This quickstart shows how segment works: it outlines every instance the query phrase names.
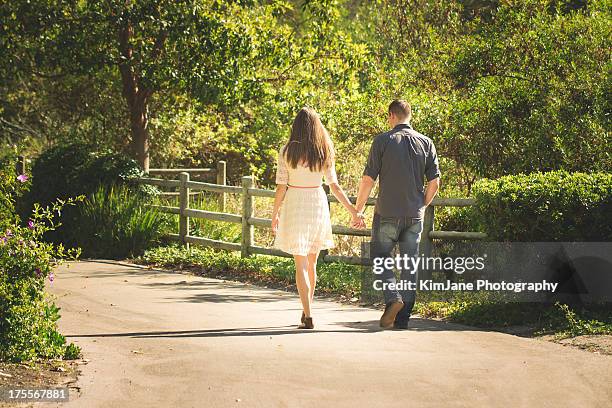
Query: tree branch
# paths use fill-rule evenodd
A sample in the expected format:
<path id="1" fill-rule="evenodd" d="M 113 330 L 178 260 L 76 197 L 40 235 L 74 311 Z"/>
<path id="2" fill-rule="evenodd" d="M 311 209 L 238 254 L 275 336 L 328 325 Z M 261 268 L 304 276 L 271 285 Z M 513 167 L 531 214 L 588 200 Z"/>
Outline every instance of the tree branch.
<path id="1" fill-rule="evenodd" d="M 34 136 L 39 136 L 39 134 L 33 130 L 31 129 L 26 128 L 21 125 L 18 125 L 8 121 L 0 116 L 0 123 L 4 124 L 10 128 L 15 129 L 21 132 L 25 132 L 30 134 Z"/>
<path id="2" fill-rule="evenodd" d="M 122 56 L 122 60 L 119 65 L 119 68 L 121 75 L 123 87 L 123 94 L 126 99 L 129 106 L 133 107 L 136 101 L 135 99 L 138 92 L 138 84 L 131 65 L 133 50 L 130 41 L 133 35 L 133 26 L 128 22 L 126 22 L 124 27 L 121 28 L 119 32 L 119 50 Z"/>

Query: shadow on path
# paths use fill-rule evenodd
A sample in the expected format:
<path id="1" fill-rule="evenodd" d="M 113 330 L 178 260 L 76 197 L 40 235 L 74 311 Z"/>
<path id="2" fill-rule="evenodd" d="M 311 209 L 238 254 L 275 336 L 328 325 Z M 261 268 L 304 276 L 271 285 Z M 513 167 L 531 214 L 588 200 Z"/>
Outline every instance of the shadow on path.
<path id="1" fill-rule="evenodd" d="M 403 330 L 393 330 L 396 331 L 487 331 L 480 329 L 447 322 L 423 319 L 421 318 L 411 318 L 408 325 L 408 328 Z M 335 324 L 345 327 L 365 331 L 379 331 L 383 330 L 379 326 L 379 320 L 370 320 L 368 321 L 335 322 Z"/>
<path id="2" fill-rule="evenodd" d="M 133 332 L 117 333 L 109 333 L 66 335 L 69 338 L 93 338 L 116 337 L 149 338 L 160 338 L 164 337 L 169 338 L 196 337 L 241 337 L 282 335 L 293 334 L 328 333 L 371 333 L 380 331 L 380 328 L 372 329 L 364 328 L 360 329 L 336 330 L 298 330 L 295 325 L 289 325 L 287 326 L 276 326 L 266 327 L 244 328 L 214 329 L 202 330 L 168 331 Z"/>
<path id="3" fill-rule="evenodd" d="M 171 300 L 173 304 L 177 302 L 200 303 L 229 303 L 248 302 L 265 303 L 287 301 L 288 297 L 283 297 L 276 295 L 265 296 L 261 294 L 251 295 L 244 295 L 235 293 L 227 294 L 203 293 L 195 294 L 190 296 L 172 297 L 166 297 L 166 299 Z"/>

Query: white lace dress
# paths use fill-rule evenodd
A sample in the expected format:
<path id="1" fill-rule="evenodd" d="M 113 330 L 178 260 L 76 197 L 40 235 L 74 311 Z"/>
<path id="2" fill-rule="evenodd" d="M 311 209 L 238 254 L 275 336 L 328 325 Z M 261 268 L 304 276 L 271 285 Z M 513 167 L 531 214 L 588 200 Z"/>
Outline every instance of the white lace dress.
<path id="1" fill-rule="evenodd" d="M 279 224 L 273 247 L 290 254 L 303 256 L 334 247 L 329 209 L 326 194 L 322 187 L 323 176 L 327 185 L 338 183 L 334 164 L 329 168 L 319 172 L 313 172 L 306 166 L 299 165 L 294 169 L 289 166 L 283 155 L 279 151 L 276 179 L 276 184 L 287 184 L 288 188 L 280 210 Z"/>

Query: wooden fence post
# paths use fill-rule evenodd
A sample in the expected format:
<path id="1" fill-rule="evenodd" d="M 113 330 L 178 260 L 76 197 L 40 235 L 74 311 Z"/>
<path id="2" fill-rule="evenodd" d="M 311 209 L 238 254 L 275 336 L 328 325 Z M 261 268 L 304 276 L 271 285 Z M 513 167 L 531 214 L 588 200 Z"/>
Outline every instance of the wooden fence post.
<path id="1" fill-rule="evenodd" d="M 434 230 L 435 208 L 433 205 L 429 205 L 425 211 L 423 223 L 423 229 L 421 237 L 420 246 L 420 255 L 423 257 L 427 257 L 431 256 L 433 247 L 433 243 L 429 233 Z M 427 271 L 419 270 L 418 272 L 419 280 L 427 279 L 431 279 L 432 275 L 432 271 Z"/>
<path id="2" fill-rule="evenodd" d="M 185 215 L 185 210 L 189 208 L 189 200 L 190 194 L 189 189 L 187 185 L 190 179 L 190 175 L 186 172 L 180 173 L 179 202 L 179 237 L 182 244 L 189 248 L 189 244 L 186 240 L 186 236 L 188 235 L 189 231 L 189 217 Z"/>
<path id="3" fill-rule="evenodd" d="M 226 161 L 219 161 L 217 164 L 217 184 L 222 185 L 226 185 Z M 223 192 L 219 194 L 219 205 L 221 213 L 226 211 L 226 194 L 227 193 Z"/>
<path id="4" fill-rule="evenodd" d="M 249 194 L 248 189 L 254 187 L 254 178 L 251 176 L 242 177 L 242 223 L 241 246 L 241 256 L 246 257 L 250 256 L 249 251 L 249 247 L 253 244 L 254 238 L 254 227 L 248 223 L 248 219 L 253 216 L 253 200 L 251 195 Z"/>
<path id="5" fill-rule="evenodd" d="M 26 158 L 23 156 L 18 156 L 17 158 L 16 167 L 16 171 L 17 175 L 25 174 L 26 172 Z"/>

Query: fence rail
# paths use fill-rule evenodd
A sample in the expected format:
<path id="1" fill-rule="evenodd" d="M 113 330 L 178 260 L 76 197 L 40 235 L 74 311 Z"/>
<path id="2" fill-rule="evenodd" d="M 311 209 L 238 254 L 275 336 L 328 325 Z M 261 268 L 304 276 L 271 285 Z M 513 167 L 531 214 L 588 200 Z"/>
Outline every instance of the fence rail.
<path id="1" fill-rule="evenodd" d="M 159 205 L 153 205 L 159 210 L 166 213 L 179 215 L 179 234 L 170 234 L 170 238 L 185 245 L 192 244 L 227 250 L 240 251 L 243 257 L 247 257 L 253 254 L 259 254 L 288 257 L 292 256 L 277 249 L 258 246 L 254 244 L 254 227 L 263 228 L 271 228 L 271 219 L 258 217 L 254 215 L 253 197 L 274 198 L 275 191 L 255 187 L 254 178 L 250 176 L 242 177 L 241 186 L 230 186 L 223 184 L 216 184 L 191 180 L 188 172 L 178 172 L 179 180 L 169 180 L 147 177 L 140 178 L 141 183 L 165 187 L 171 187 L 178 188 L 179 207 Z M 479 240 L 486 239 L 486 234 L 479 232 L 449 231 L 434 231 L 435 208 L 444 206 L 463 207 L 474 205 L 474 200 L 469 198 L 436 198 L 425 211 L 420 249 L 421 255 L 430 255 L 432 251 L 432 240 L 436 239 L 445 240 Z M 242 224 L 241 243 L 228 242 L 189 235 L 190 219 L 201 219 Z M 201 191 L 221 194 L 225 204 L 225 194 L 239 194 L 242 198 L 241 214 L 226 213 L 224 204 L 219 212 L 189 208 L 189 198 L 195 191 Z M 369 260 L 354 256 L 341 256 L 322 253 L 323 260 L 330 262 L 343 262 L 351 264 L 364 265 L 369 264 Z M 371 234 L 371 229 L 358 229 L 340 225 L 332 225 L 333 234 L 365 237 Z M 367 202 L 368 207 L 375 204 L 375 198 L 369 198 Z M 332 195 L 328 195 L 329 202 L 335 202 L 339 201 Z M 349 197 L 351 201 L 355 203 L 356 197 Z M 168 172 L 165 174 L 176 174 L 176 172 Z"/>
<path id="2" fill-rule="evenodd" d="M 185 173 L 190 175 L 207 177 L 212 176 L 216 176 L 216 184 L 209 183 L 211 186 L 220 187 L 227 185 L 227 169 L 225 161 L 218 161 L 216 169 L 210 168 L 176 168 L 172 169 L 164 168 L 150 168 L 147 175 L 172 176 L 180 176 L 180 174 Z M 176 188 L 181 187 L 180 180 L 172 180 L 148 177 L 142 177 L 141 182 L 162 187 Z M 221 193 L 218 200 L 219 208 L 224 212 L 226 207 L 226 195 L 224 191 L 220 190 L 215 191 Z M 171 192 L 162 192 L 161 195 L 167 197 L 180 196 L 181 192 Z M 197 187 L 192 188 L 197 191 L 188 193 L 188 196 L 201 194 Z"/>

